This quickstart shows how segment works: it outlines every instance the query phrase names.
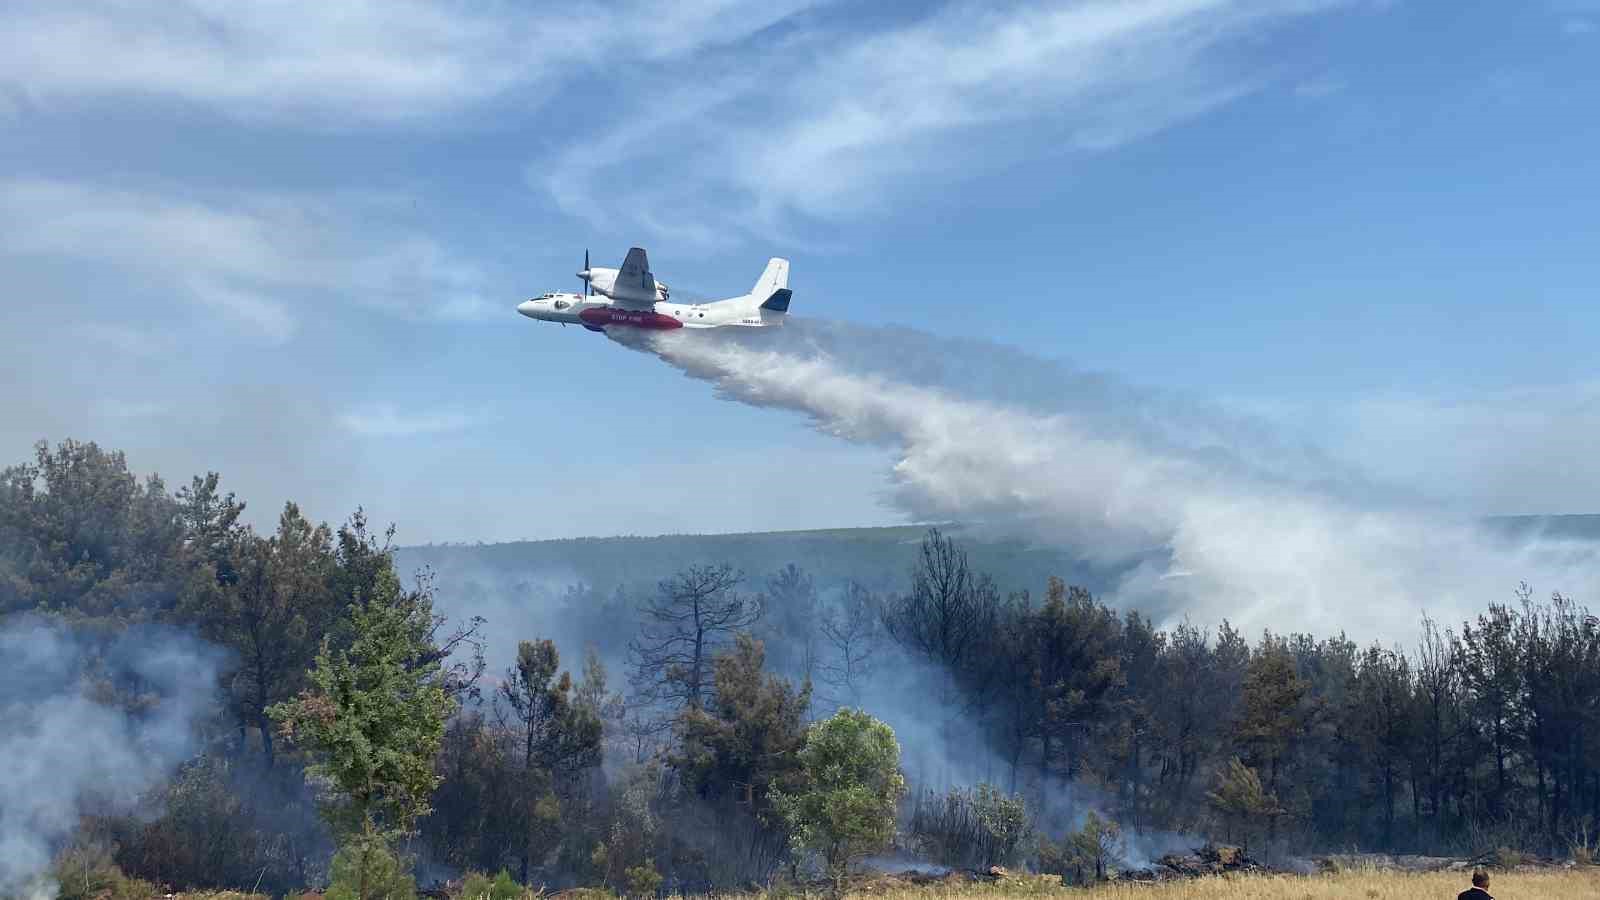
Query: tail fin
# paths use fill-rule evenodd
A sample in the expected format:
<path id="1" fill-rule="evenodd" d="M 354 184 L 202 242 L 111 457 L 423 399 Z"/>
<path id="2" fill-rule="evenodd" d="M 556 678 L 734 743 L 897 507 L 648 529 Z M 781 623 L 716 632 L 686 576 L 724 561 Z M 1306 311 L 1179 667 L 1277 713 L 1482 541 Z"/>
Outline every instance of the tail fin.
<path id="1" fill-rule="evenodd" d="M 771 258 L 762 274 L 750 292 L 750 297 L 758 303 L 760 309 L 783 313 L 787 311 L 792 292 L 787 288 L 789 264 L 788 260 L 780 258 Z"/>

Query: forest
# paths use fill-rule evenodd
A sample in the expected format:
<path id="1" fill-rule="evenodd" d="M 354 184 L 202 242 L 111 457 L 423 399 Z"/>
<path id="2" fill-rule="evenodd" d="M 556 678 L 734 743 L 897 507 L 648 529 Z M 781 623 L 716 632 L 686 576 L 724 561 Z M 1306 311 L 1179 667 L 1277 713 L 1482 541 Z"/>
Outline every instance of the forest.
<path id="1" fill-rule="evenodd" d="M 290 502 L 269 534 L 244 524 L 245 505 L 211 472 L 176 488 L 130 471 L 123 454 L 68 439 L 0 472 L 0 706 L 11 730 L 0 750 L 35 755 L 47 780 L 71 767 L 58 733 L 87 748 L 81 783 L 8 781 L 0 844 L 44 834 L 43 865 L 183 889 L 221 887 L 281 893 L 331 886 L 372 897 L 371 879 L 424 886 L 477 873 L 539 887 L 599 886 L 629 896 L 726 890 L 836 867 L 814 832 L 830 734 L 894 772 L 871 797 L 891 805 L 884 828 L 859 828 L 860 857 L 960 867 L 1007 865 L 1086 881 L 1169 848 L 1227 841 L 1266 859 L 1333 849 L 1476 855 L 1589 855 L 1600 816 L 1600 621 L 1573 598 L 1486 584 L 1484 609 L 1461 622 L 1419 618 L 1416 634 L 1363 646 L 1341 635 L 1242 634 L 1226 621 L 1158 626 L 1138 610 L 1110 608 L 1087 589 L 1050 577 L 1033 591 L 998 589 L 999 573 L 979 571 L 955 536 L 928 529 L 906 570 L 869 582 L 820 580 L 798 564 L 745 573 L 716 558 L 674 559 L 651 590 L 573 586 L 538 616 L 482 618 L 425 572 L 397 572 L 394 529 L 376 530 L 358 509 L 338 527 L 312 522 Z M 93 742 L 140 741 L 141 777 L 94 762 L 128 749 Z M 0 867 L 0 895 L 26 875 Z M 523 631 L 527 622 L 560 623 L 560 634 Z M 57 877 L 61 897 L 76 897 L 73 878 Z M 73 651 L 43 652 L 44 635 Z M 110 709 L 117 727 L 94 730 Z"/>

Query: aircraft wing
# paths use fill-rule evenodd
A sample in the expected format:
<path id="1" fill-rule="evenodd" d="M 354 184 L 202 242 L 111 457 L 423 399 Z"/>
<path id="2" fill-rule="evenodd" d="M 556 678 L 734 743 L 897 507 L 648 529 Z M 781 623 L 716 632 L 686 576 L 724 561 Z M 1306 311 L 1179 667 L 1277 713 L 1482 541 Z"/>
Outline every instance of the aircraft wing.
<path id="1" fill-rule="evenodd" d="M 657 299 L 657 287 L 649 267 L 646 251 L 642 248 L 633 247 L 628 252 L 618 272 L 612 287 L 613 300 L 619 305 L 646 308 L 651 308 Z"/>

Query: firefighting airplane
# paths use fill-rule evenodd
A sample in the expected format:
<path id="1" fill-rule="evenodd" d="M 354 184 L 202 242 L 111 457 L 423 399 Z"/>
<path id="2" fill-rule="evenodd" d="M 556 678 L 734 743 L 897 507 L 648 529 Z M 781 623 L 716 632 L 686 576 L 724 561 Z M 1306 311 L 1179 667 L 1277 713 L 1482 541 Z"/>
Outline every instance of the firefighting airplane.
<path id="1" fill-rule="evenodd" d="M 789 261 L 772 257 L 752 290 L 747 295 L 701 304 L 671 303 L 667 285 L 653 278 L 644 248 L 631 247 L 619 269 L 591 267 L 585 250 L 585 268 L 576 274 L 585 284 L 584 294 L 553 292 L 519 303 L 516 311 L 535 320 L 581 325 L 592 331 L 604 331 L 607 327 L 618 326 L 657 330 L 734 326 L 757 327 L 781 325 L 789 307 L 791 292 L 787 286 Z"/>

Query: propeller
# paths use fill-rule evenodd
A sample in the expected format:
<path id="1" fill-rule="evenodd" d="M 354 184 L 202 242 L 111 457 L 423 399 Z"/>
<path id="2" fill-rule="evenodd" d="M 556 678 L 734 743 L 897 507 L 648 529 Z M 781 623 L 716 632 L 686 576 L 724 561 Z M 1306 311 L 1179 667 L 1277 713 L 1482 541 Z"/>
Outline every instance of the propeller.
<path id="1" fill-rule="evenodd" d="M 587 299 L 591 294 L 591 284 L 589 279 L 590 267 L 589 252 L 587 248 L 585 250 L 585 257 L 583 270 L 579 275 L 580 279 L 584 282 L 584 295 Z"/>

